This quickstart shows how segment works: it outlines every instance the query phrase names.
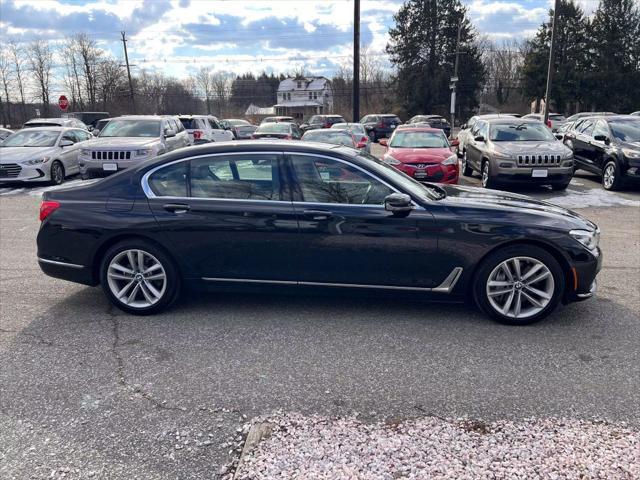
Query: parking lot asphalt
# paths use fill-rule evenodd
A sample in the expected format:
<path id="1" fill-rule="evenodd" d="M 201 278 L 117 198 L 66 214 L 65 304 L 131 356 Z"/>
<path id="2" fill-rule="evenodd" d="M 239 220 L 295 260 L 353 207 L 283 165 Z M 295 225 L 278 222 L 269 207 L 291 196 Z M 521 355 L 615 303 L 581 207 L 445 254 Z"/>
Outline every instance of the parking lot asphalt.
<path id="1" fill-rule="evenodd" d="M 38 190 L 9 188 L 0 190 L 0 478 L 204 478 L 213 478 L 234 455 L 236 431 L 248 418 L 277 411 L 345 415 L 358 412 L 366 419 L 431 415 L 492 420 L 534 417 L 563 417 L 640 423 L 640 192 L 611 193 L 602 191 L 595 177 L 579 174 L 566 193 L 559 194 L 542 189 L 524 192 L 577 210 L 601 226 L 605 265 L 599 276 L 600 290 L 595 299 L 561 308 L 543 323 L 518 328 L 495 324 L 470 307 L 361 297 L 289 296 L 246 294 L 191 294 L 164 315 L 135 318 L 109 306 L 100 289 L 81 286 L 43 276 L 36 262 Z"/>

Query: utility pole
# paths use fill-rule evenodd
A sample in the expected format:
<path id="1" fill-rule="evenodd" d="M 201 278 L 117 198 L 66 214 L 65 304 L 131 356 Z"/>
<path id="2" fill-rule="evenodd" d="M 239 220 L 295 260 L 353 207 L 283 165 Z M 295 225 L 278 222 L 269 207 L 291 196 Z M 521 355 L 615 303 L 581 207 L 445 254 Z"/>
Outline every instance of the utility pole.
<path id="1" fill-rule="evenodd" d="M 132 79 L 130 71 L 130 67 L 128 57 L 125 31 L 121 32 L 125 58 L 129 85 L 130 91 L 130 96 L 134 115 L 137 114 L 134 93 Z"/>
<path id="2" fill-rule="evenodd" d="M 451 134 L 455 126 L 456 97 L 456 87 L 458 80 L 459 54 L 460 41 L 461 37 L 462 23 L 462 18 L 459 22 L 457 33 L 456 50 L 455 55 L 454 74 L 451 80 L 451 103 L 450 107 L 451 119 Z"/>
<path id="3" fill-rule="evenodd" d="M 354 47 L 353 78 L 353 123 L 358 122 L 360 118 L 360 0 L 354 0 Z"/>
<path id="4" fill-rule="evenodd" d="M 554 59 L 554 50 L 559 6 L 559 0 L 555 0 L 554 12 L 553 19 L 551 41 L 549 56 L 547 77 L 544 110 L 544 122 L 547 126 L 549 115 L 549 101 L 552 84 L 552 78 Z"/>

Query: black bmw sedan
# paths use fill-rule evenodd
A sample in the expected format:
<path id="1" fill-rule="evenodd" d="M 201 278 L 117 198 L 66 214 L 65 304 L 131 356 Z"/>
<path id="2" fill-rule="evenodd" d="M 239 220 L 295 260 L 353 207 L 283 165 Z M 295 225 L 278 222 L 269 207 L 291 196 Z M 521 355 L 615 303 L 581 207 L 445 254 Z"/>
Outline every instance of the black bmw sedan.
<path id="1" fill-rule="evenodd" d="M 508 324 L 528 324 L 548 316 L 558 304 L 589 298 L 596 291 L 596 276 L 602 263 L 597 226 L 573 212 L 523 196 L 467 187 L 421 184 L 375 158 L 347 147 L 278 141 L 251 141 L 234 144 L 206 144 L 169 153 L 87 186 L 44 193 L 40 216 L 42 221 L 37 240 L 39 266 L 48 275 L 88 285 L 100 285 L 111 302 L 124 311 L 140 315 L 160 312 L 176 300 L 183 288 L 292 290 L 326 289 L 414 295 L 426 299 L 458 302 L 472 300 L 491 317 Z"/>

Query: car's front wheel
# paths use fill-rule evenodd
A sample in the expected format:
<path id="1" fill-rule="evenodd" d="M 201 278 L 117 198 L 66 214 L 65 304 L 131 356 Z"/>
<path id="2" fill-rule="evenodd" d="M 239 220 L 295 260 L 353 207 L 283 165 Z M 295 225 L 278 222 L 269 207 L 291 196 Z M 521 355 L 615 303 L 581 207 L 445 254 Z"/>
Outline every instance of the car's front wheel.
<path id="1" fill-rule="evenodd" d="M 121 242 L 110 248 L 103 257 L 100 275 L 102 287 L 106 295 L 113 304 L 125 312 L 142 315 L 157 313 L 166 308 L 175 301 L 179 294 L 180 288 L 180 277 L 173 261 L 162 249 L 147 241 L 134 239 Z"/>
<path id="2" fill-rule="evenodd" d="M 562 296 L 565 285 L 563 271 L 557 260 L 544 249 L 531 245 L 514 245 L 497 251 L 489 255 L 481 264 L 476 274 L 474 286 L 474 297 L 477 304 L 484 312 L 501 323 L 516 325 L 524 325 L 534 323 L 548 316 L 557 306 Z"/>
<path id="3" fill-rule="evenodd" d="M 603 175 L 602 182 L 604 189 L 611 191 L 619 190 L 622 186 L 622 182 L 620 177 L 620 173 L 618 168 L 616 162 L 612 160 L 607 163 L 603 171 Z"/>
<path id="4" fill-rule="evenodd" d="M 473 170 L 469 165 L 468 163 L 467 152 L 468 151 L 464 150 L 462 156 L 462 166 L 461 170 L 463 175 L 468 177 L 472 176 L 473 172 Z"/>
<path id="5" fill-rule="evenodd" d="M 65 174 L 63 165 L 57 160 L 52 163 L 50 171 L 51 185 L 60 185 L 64 182 L 65 178 Z"/>
<path id="6" fill-rule="evenodd" d="M 497 183 L 491 176 L 491 168 L 489 160 L 484 160 L 482 164 L 481 177 L 482 186 L 489 189 L 493 189 L 497 187 Z"/>

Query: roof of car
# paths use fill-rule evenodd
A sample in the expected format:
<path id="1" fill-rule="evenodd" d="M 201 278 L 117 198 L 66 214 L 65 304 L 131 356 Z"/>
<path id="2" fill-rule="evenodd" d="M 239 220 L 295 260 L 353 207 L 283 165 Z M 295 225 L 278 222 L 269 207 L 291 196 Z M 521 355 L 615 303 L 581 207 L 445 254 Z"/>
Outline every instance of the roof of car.
<path id="1" fill-rule="evenodd" d="M 169 115 L 125 115 L 117 117 L 113 118 L 115 119 L 124 120 L 160 120 L 164 118 L 171 117 L 173 117 Z"/>
<path id="2" fill-rule="evenodd" d="M 80 127 L 70 126 L 37 126 L 39 127 L 34 127 L 27 129 L 24 130 L 27 131 L 40 131 L 38 130 L 47 131 L 56 131 L 61 132 L 59 131 L 78 130 L 85 130 Z M 22 131 L 20 130 L 19 130 L 15 132 Z"/>
<path id="3" fill-rule="evenodd" d="M 501 118 L 496 118 L 482 119 L 482 120 L 492 124 L 521 124 L 525 123 L 532 124 L 539 124 L 541 121 L 534 118 L 528 118 L 506 117 L 499 117 Z"/>
<path id="4" fill-rule="evenodd" d="M 397 130 L 408 131 L 415 131 L 426 132 L 441 133 L 444 135 L 443 129 L 424 126 L 420 126 L 415 124 L 411 124 L 409 125 L 403 125 L 399 126 Z"/>

